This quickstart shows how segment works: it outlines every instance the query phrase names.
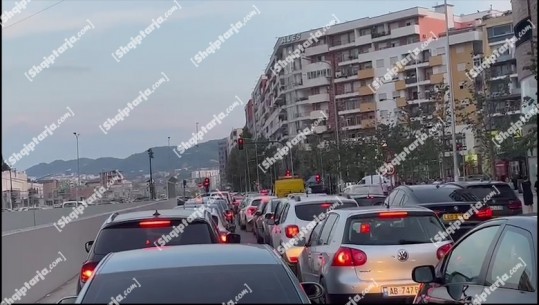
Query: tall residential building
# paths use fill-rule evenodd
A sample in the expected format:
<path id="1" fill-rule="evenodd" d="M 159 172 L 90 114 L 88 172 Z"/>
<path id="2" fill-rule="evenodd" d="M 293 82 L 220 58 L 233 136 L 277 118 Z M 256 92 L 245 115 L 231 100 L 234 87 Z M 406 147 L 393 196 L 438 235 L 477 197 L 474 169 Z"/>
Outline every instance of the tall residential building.
<path id="1" fill-rule="evenodd" d="M 523 100 L 527 97 L 532 98 L 537 104 L 537 80 L 530 70 L 526 68 L 530 66 L 532 58 L 537 58 L 537 32 L 536 25 L 538 25 L 537 8 L 537 0 L 512 0 L 512 10 L 514 33 L 517 36 L 526 29 L 528 29 L 522 37 L 517 42 L 515 52 L 517 66 L 518 80 L 521 86 L 521 95 Z M 536 181 L 538 172 L 537 167 L 537 147 L 533 151 L 528 152 L 527 165 L 527 174 L 530 178 L 532 185 Z M 530 124 L 524 128 L 524 132 L 528 132 L 529 128 L 537 128 L 536 124 Z M 535 39 L 535 46 L 532 45 L 532 39 Z M 530 109 L 521 109 L 526 113 Z M 522 103 L 524 107 L 527 104 Z"/>
<path id="2" fill-rule="evenodd" d="M 227 155 L 231 155 L 230 154 L 232 150 L 237 144 L 237 139 L 242 136 L 243 130 L 242 128 L 236 128 L 232 130 L 228 138 L 227 139 Z"/>
<path id="3" fill-rule="evenodd" d="M 452 63 L 454 97 L 460 101 L 469 96 L 468 90 L 460 86 L 467 79 L 466 70 L 473 66 L 473 56 L 482 53 L 482 18 L 486 16 L 500 16 L 502 12 L 492 10 L 459 16 L 453 15 L 453 5 L 440 5 L 431 9 L 416 7 L 371 18 L 364 18 L 279 38 L 264 74 L 259 80 L 252 95 L 257 133 L 273 140 L 285 140 L 293 137 L 305 127 L 310 127 L 313 121 L 324 116 L 328 119 L 314 130 L 324 139 L 335 139 L 334 132 L 338 127 L 340 138 L 356 138 L 372 134 L 378 124 L 389 124 L 397 122 L 404 114 L 419 120 L 419 110 L 434 113 L 438 110 L 430 95 L 436 84 L 448 83 L 446 59 L 445 20 L 446 8 L 449 19 L 450 54 Z M 465 124 L 457 121 L 458 142 L 462 144 L 464 155 L 475 146 L 471 132 L 465 131 Z M 397 64 L 405 58 L 416 48 L 420 50 L 416 60 L 410 62 L 403 68 L 396 68 Z M 298 58 L 290 58 L 291 52 L 312 42 Z M 388 81 L 380 86 L 373 86 L 374 81 L 389 74 Z"/>
<path id="4" fill-rule="evenodd" d="M 253 99 L 250 99 L 246 105 L 245 108 L 246 128 L 255 136 L 256 136 L 256 132 L 254 116 L 254 103 Z"/>
<path id="5" fill-rule="evenodd" d="M 224 184 L 226 184 L 226 168 L 228 160 L 228 145 L 227 140 L 226 138 L 219 141 L 218 144 L 219 164 L 219 168 L 221 188 L 224 188 Z"/>

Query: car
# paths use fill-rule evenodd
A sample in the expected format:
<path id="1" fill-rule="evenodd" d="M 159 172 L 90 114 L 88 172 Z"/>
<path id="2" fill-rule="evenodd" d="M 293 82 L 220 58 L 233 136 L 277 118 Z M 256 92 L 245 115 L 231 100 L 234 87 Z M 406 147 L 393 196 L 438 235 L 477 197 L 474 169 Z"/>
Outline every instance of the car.
<path id="1" fill-rule="evenodd" d="M 355 200 L 358 204 L 360 206 L 372 206 L 383 205 L 385 200 L 388 196 L 377 194 L 372 194 L 374 195 L 369 194 L 367 195 L 349 194 L 345 197 Z"/>
<path id="2" fill-rule="evenodd" d="M 182 196 L 178 196 L 176 197 L 177 205 L 178 206 L 180 206 L 185 204 L 185 200 Z"/>
<path id="3" fill-rule="evenodd" d="M 245 197 L 244 196 L 236 195 L 233 198 L 233 202 L 232 202 L 234 214 L 235 212 L 236 216 L 239 212 L 239 206 L 240 206 L 242 201 L 243 201 Z"/>
<path id="4" fill-rule="evenodd" d="M 272 204 L 277 199 L 273 199 L 266 202 L 263 201 L 258 207 L 258 208 L 254 215 L 253 222 L 253 232 L 256 238 L 258 244 L 265 243 L 265 237 L 266 233 L 264 230 L 264 224 L 263 226 L 264 221 L 271 217 L 272 213 Z"/>
<path id="5" fill-rule="evenodd" d="M 253 230 L 253 221 L 255 212 L 258 210 L 258 206 L 263 202 L 267 202 L 272 199 L 277 197 L 271 196 L 255 196 L 251 197 L 247 197 L 242 203 L 240 207 L 239 220 L 240 225 L 240 229 L 250 232 Z"/>
<path id="6" fill-rule="evenodd" d="M 273 225 L 269 222 L 273 220 L 280 205 L 282 199 L 272 199 L 266 206 L 261 223 L 261 227 L 259 235 L 262 236 L 262 242 L 271 246 L 273 246 L 272 243 L 271 233 Z"/>
<path id="7" fill-rule="evenodd" d="M 271 233 L 272 243 L 273 247 L 277 249 L 287 264 L 294 270 L 296 265 L 299 254 L 302 250 L 306 240 L 310 234 L 310 230 L 306 229 L 310 223 L 317 222 L 320 217 L 325 215 L 329 209 L 337 209 L 351 207 L 358 207 L 357 201 L 337 196 L 310 196 L 308 197 L 296 197 L 292 199 L 288 199 L 282 198 L 278 212 L 276 212 L 274 219 L 267 222 L 271 225 L 273 225 Z"/>
<path id="8" fill-rule="evenodd" d="M 508 183 L 497 181 L 471 181 L 449 182 L 448 184 L 456 185 L 464 188 L 480 198 L 485 198 L 495 187 L 500 193 L 493 196 L 487 203 L 493 212 L 493 217 L 508 216 L 519 215 L 523 214 L 522 203 Z"/>
<path id="9" fill-rule="evenodd" d="M 111 253 L 104 257 L 95 270 L 94 274 L 78 295 L 64 298 L 57 303 L 63 304 L 72 303 L 108 303 L 116 302 L 156 304 L 168 303 L 237 304 L 241 299 L 241 303 L 311 304 L 310 300 L 317 300 L 323 293 L 323 289 L 318 283 L 300 283 L 273 250 L 266 245 L 189 245 L 164 248 L 161 252 L 157 249 L 141 249 Z M 211 287 L 211 289 L 200 289 L 203 287 Z"/>
<path id="10" fill-rule="evenodd" d="M 482 223 L 459 239 L 441 261 L 436 264 L 426 264 L 415 267 L 412 271 L 412 277 L 416 283 L 420 283 L 420 289 L 414 301 L 415 304 L 437 303 L 442 304 L 485 304 L 489 303 L 508 304 L 536 304 L 538 295 L 537 290 L 537 213 L 517 216 L 500 217 Z"/>
<path id="11" fill-rule="evenodd" d="M 452 223 L 463 218 L 466 213 L 469 217 L 467 220 L 459 221 L 458 227 L 453 226 L 452 238 L 456 240 L 466 232 L 485 220 L 493 219 L 493 210 L 479 198 L 461 187 L 449 184 L 433 185 L 426 185 L 406 185 L 400 186 L 394 189 L 385 200 L 384 204 L 391 207 L 418 205 L 428 208 L 436 212 L 446 227 L 451 227 Z M 480 206 L 477 208 L 472 206 Z"/>
<path id="12" fill-rule="evenodd" d="M 226 242 L 226 236 L 231 233 L 234 233 L 235 229 L 235 225 L 231 227 L 224 218 L 222 214 L 216 206 L 212 206 L 208 204 L 209 205 L 205 205 L 208 212 L 211 216 L 215 224 L 216 228 L 219 233 L 222 242 Z M 196 206 L 187 206 L 178 206 L 174 209 L 189 209 L 193 211 L 196 209 L 201 207 L 200 205 Z"/>
<path id="13" fill-rule="evenodd" d="M 318 282 L 323 286 L 326 293 L 324 297 L 326 304 L 343 304 L 356 294 L 362 294 L 362 298 L 368 301 L 403 302 L 412 301 L 418 290 L 418 285 L 412 280 L 411 271 L 415 267 L 428 262 L 435 264 L 450 248 L 452 241 L 450 237 L 446 237 L 433 247 L 432 238 L 439 232 L 444 230 L 444 226 L 433 211 L 420 207 L 409 207 L 390 209 L 378 206 L 364 206 L 357 208 L 347 208 L 330 211 L 326 218 L 315 226 L 298 260 L 298 277 L 301 281 Z"/>
<path id="14" fill-rule="evenodd" d="M 159 240 L 172 232 L 175 228 L 186 221 L 190 217 L 195 218 L 185 227 L 183 232 L 178 232 L 178 237 L 171 238 L 166 244 L 167 246 L 191 244 L 221 243 L 220 233 L 216 228 L 213 218 L 206 213 L 202 216 L 193 214 L 193 210 L 185 209 L 153 210 L 132 212 L 120 214 L 116 212 L 110 215 L 100 228 L 94 241 L 85 242 L 85 250 L 89 253 L 81 268 L 77 288 L 77 293 L 92 275 L 95 268 L 101 259 L 111 252 L 116 252 L 142 248 L 155 247 L 163 242 Z M 239 242 L 240 236 L 236 234 L 228 234 L 226 242 L 230 243 Z"/>
<path id="15" fill-rule="evenodd" d="M 80 201 L 66 201 L 62 203 L 62 208 L 74 207 L 78 207 L 78 206 L 82 205 L 82 202 Z"/>
<path id="16" fill-rule="evenodd" d="M 357 185 L 352 185 L 344 189 L 343 192 L 344 195 L 352 194 L 361 195 L 384 195 L 384 193 L 381 185 L 375 184 L 359 184 Z"/>

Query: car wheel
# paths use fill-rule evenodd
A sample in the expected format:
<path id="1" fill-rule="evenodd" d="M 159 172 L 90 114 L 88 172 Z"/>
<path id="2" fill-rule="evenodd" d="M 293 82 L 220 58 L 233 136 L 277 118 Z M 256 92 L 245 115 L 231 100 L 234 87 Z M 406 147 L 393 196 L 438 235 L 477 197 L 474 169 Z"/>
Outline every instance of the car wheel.
<path id="1" fill-rule="evenodd" d="M 324 296 L 323 296 L 320 298 L 318 303 L 321 304 L 340 304 L 335 295 L 332 295 L 328 293 L 327 286 L 326 282 L 324 278 L 321 278 L 320 283 L 324 288 Z"/>

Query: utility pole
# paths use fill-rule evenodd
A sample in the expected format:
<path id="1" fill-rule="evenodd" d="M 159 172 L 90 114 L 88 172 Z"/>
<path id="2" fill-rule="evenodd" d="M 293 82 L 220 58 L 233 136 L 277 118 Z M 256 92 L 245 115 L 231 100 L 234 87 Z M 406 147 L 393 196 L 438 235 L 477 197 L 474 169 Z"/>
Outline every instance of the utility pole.
<path id="1" fill-rule="evenodd" d="M 196 141 L 196 145 L 195 145 L 198 149 L 198 127 L 199 123 L 197 121 L 196 123 L 196 136 L 197 134 L 196 138 L 197 139 Z"/>
<path id="2" fill-rule="evenodd" d="M 459 182 L 459 169 L 457 156 L 456 133 L 456 122 L 455 103 L 453 91 L 452 76 L 452 69 L 450 52 L 449 31 L 449 18 L 448 13 L 447 0 L 444 0 L 445 9 L 446 33 L 446 57 L 447 59 L 446 64 L 448 76 L 448 91 L 451 110 L 451 118 L 453 157 L 453 177 L 455 182 Z"/>
<path id="3" fill-rule="evenodd" d="M 75 201 L 79 201 L 78 189 L 80 185 L 80 175 L 79 156 L 79 138 L 80 134 L 76 132 L 73 132 L 76 138 L 76 144 L 77 150 L 76 148 L 77 156 L 77 185 L 75 190 L 76 196 L 76 197 Z"/>
<path id="4" fill-rule="evenodd" d="M 152 171 L 152 160 L 154 156 L 153 155 L 153 151 L 150 147 L 150 149 L 148 149 L 149 161 L 150 180 L 149 184 L 150 192 L 150 196 L 153 201 L 155 199 L 154 192 L 153 180 Z"/>
<path id="5" fill-rule="evenodd" d="M 9 171 L 10 171 L 10 202 L 10 208 L 13 209 L 13 205 L 15 198 L 15 197 L 13 193 L 12 175 L 12 170 L 14 170 L 10 167 Z"/>

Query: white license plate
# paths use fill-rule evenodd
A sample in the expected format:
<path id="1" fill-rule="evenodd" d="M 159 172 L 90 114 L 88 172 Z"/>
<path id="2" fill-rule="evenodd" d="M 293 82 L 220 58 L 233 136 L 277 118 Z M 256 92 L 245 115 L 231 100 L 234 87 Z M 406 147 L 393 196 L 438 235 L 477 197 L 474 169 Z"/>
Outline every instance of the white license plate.
<path id="1" fill-rule="evenodd" d="M 416 296 L 419 290 L 419 286 L 417 285 L 413 285 L 411 286 L 401 286 L 383 287 L 383 293 L 384 297 L 401 296 Z"/>
<path id="2" fill-rule="evenodd" d="M 503 206 L 491 206 L 489 207 L 493 210 L 503 210 Z"/>

